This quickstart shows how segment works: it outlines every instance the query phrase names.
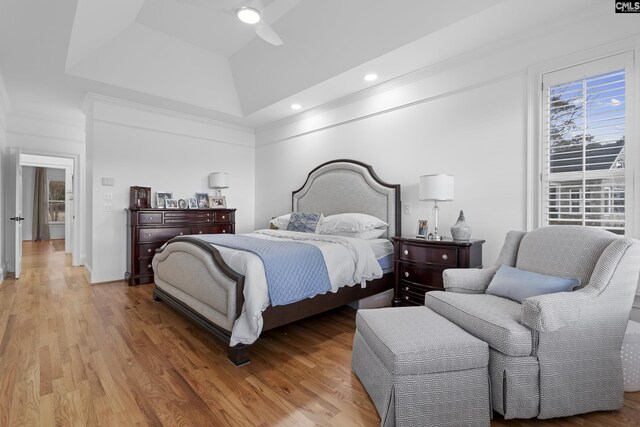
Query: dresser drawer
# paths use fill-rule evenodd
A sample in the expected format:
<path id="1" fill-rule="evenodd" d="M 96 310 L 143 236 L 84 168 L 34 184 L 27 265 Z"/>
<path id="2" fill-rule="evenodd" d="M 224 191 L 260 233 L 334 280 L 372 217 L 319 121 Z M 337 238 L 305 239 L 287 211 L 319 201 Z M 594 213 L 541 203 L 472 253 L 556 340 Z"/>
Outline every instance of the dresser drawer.
<path id="1" fill-rule="evenodd" d="M 401 280 L 415 283 L 438 288 L 443 288 L 442 270 L 438 269 L 423 268 L 413 265 L 402 263 L 400 267 Z"/>
<path id="2" fill-rule="evenodd" d="M 150 258 L 146 259 L 141 259 L 138 264 L 139 270 L 138 269 L 139 274 L 144 275 L 149 274 L 153 274 L 152 264 L 152 260 L 153 259 Z"/>
<path id="3" fill-rule="evenodd" d="M 400 259 L 420 263 L 428 263 L 454 267 L 458 265 L 458 248 L 452 248 L 420 245 L 408 243 L 401 244 Z"/>
<path id="4" fill-rule="evenodd" d="M 425 294 L 421 293 L 403 290 L 401 288 L 400 293 L 400 299 L 403 305 L 415 305 L 420 306 L 424 305 L 425 298 Z"/>
<path id="5" fill-rule="evenodd" d="M 223 211 L 217 211 L 219 212 L 215 212 L 215 221 L 218 222 L 232 222 L 233 220 L 233 212 Z"/>
<path id="6" fill-rule="evenodd" d="M 191 234 L 191 228 L 187 227 L 183 227 L 179 228 L 143 228 L 138 230 L 138 240 L 141 242 L 161 242 L 163 243 L 172 238 L 176 236 L 182 235 L 186 235 Z"/>
<path id="7" fill-rule="evenodd" d="M 190 232 L 193 234 L 227 234 L 231 233 L 231 225 L 214 225 L 210 226 L 192 227 Z"/>
<path id="8" fill-rule="evenodd" d="M 165 223 L 169 224 L 190 223 L 204 223 L 211 222 L 211 223 L 215 221 L 215 212 L 210 211 L 200 210 L 185 211 L 181 210 L 182 211 L 168 212 L 165 213 Z"/>
<path id="9" fill-rule="evenodd" d="M 155 255 L 156 251 L 156 249 L 160 248 L 164 243 L 165 242 L 155 242 L 157 243 L 152 243 L 140 244 L 139 247 L 139 258 L 151 258 Z"/>
<path id="10" fill-rule="evenodd" d="M 145 212 L 138 212 L 138 223 L 141 224 L 162 224 L 163 220 L 162 215 L 162 213 Z"/>

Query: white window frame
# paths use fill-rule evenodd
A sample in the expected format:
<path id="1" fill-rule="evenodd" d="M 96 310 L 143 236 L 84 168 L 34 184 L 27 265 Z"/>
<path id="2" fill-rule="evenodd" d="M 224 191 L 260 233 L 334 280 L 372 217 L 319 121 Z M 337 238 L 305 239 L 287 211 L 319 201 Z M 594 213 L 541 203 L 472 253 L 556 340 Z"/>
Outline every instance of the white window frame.
<path id="1" fill-rule="evenodd" d="M 55 202 L 60 202 L 64 203 L 65 209 L 65 215 L 66 217 L 67 199 L 66 195 L 67 193 L 66 188 L 66 183 L 64 177 L 61 179 L 48 179 L 47 182 L 47 207 L 52 201 Z M 49 191 L 51 182 L 62 182 L 65 186 L 65 196 L 63 200 L 52 200 L 48 197 L 50 197 L 50 193 Z M 65 223 L 64 219 L 63 221 L 50 221 L 49 224 L 65 224 Z"/>
<path id="2" fill-rule="evenodd" d="M 542 114 L 545 98 L 542 89 L 543 75 L 595 61 L 604 60 L 620 55 L 624 58 L 626 73 L 626 84 L 627 95 L 625 129 L 625 236 L 638 238 L 640 231 L 640 195 L 636 194 L 640 186 L 640 142 L 638 138 L 638 120 L 635 113 L 640 111 L 640 95 L 638 91 L 640 84 L 637 61 L 640 44 L 638 38 L 593 49 L 563 58 L 529 67 L 528 72 L 528 90 L 527 169 L 527 216 L 526 221 L 527 231 L 543 226 L 543 203 L 542 172 L 543 174 L 542 151 L 544 146 Z"/>

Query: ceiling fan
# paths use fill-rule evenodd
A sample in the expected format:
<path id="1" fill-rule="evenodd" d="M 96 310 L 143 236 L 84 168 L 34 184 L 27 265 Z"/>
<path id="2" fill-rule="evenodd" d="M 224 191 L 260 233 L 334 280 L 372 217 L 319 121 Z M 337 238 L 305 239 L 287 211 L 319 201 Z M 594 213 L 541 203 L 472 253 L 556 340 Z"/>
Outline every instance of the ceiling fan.
<path id="1" fill-rule="evenodd" d="M 266 8 L 261 0 L 244 0 L 240 1 L 234 1 L 238 5 L 235 7 L 223 9 L 224 11 L 234 15 L 242 23 L 253 26 L 257 35 L 270 44 L 277 46 L 283 45 L 283 41 L 270 25 L 265 22 L 263 18 L 263 13 Z M 209 7 L 213 5 L 212 0 L 177 0 L 177 1 L 199 7 Z"/>

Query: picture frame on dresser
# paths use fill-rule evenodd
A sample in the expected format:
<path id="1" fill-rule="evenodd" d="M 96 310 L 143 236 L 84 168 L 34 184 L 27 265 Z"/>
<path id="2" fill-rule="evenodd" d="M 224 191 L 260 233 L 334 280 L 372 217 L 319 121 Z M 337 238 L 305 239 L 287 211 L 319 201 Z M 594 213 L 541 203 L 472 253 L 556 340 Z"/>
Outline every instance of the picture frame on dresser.
<path id="1" fill-rule="evenodd" d="M 184 199 L 178 199 L 177 207 L 180 209 L 187 209 L 187 201 Z"/>
<path id="2" fill-rule="evenodd" d="M 165 208 L 166 204 L 166 199 L 170 199 L 174 196 L 172 192 L 158 190 L 156 193 L 156 208 Z"/>
<path id="3" fill-rule="evenodd" d="M 418 220 L 417 230 L 416 233 L 416 237 L 420 238 L 424 238 L 426 239 L 428 235 L 428 220 Z"/>
<path id="4" fill-rule="evenodd" d="M 196 198 L 197 202 L 197 208 L 201 209 L 205 208 L 209 208 L 209 194 L 207 193 L 195 193 Z"/>
<path id="5" fill-rule="evenodd" d="M 224 196 L 214 196 L 210 195 L 209 198 L 209 207 L 212 208 L 218 208 L 216 209 L 222 208 L 226 208 L 226 197 Z"/>
<path id="6" fill-rule="evenodd" d="M 196 198 L 194 197 L 190 197 L 187 201 L 188 205 L 188 209 L 197 209 L 198 207 L 198 203 Z"/>
<path id="7" fill-rule="evenodd" d="M 178 201 L 177 199 L 170 198 L 166 198 L 168 199 L 165 199 L 165 208 L 168 209 L 177 209 L 179 208 Z"/>

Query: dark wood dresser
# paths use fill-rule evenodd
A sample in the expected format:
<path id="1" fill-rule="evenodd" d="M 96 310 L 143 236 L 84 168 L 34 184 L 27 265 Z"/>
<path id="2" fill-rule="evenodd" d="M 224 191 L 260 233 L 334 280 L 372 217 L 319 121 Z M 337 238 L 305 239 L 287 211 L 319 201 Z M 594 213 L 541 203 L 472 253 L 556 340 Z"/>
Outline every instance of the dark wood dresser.
<path id="1" fill-rule="evenodd" d="M 235 209 L 127 209 L 127 270 L 125 274 L 125 280 L 131 285 L 152 283 L 154 278 L 151 262 L 156 250 L 173 237 L 181 235 L 200 234 L 235 233 Z"/>
<path id="2" fill-rule="evenodd" d="M 425 293 L 434 290 L 444 290 L 442 274 L 445 269 L 452 268 L 482 268 L 482 244 L 486 241 L 482 240 L 459 241 L 445 240 L 439 241 L 422 239 L 411 237 L 393 237 L 394 247 L 395 288 L 392 304 L 398 306 L 424 305 Z"/>

